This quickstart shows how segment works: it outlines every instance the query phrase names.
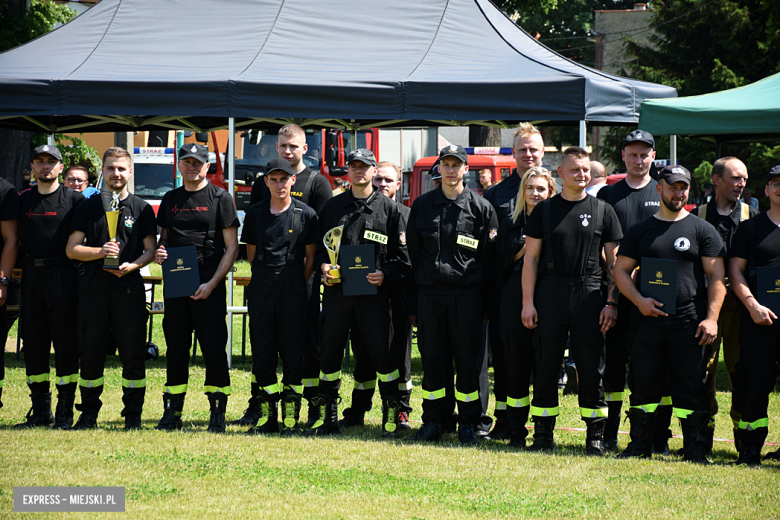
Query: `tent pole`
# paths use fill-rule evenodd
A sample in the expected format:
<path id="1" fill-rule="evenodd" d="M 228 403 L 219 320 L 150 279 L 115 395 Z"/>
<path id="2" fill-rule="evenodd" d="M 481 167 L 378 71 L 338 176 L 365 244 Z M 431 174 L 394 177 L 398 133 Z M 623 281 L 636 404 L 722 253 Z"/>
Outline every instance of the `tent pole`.
<path id="1" fill-rule="evenodd" d="M 235 162 L 235 119 L 230 116 L 229 121 L 228 148 L 228 159 L 229 163 L 228 174 L 228 184 L 230 199 L 234 201 L 234 184 Z M 227 353 L 228 367 L 232 369 L 232 343 L 233 321 L 233 311 L 228 310 L 228 334 Z M 228 300 L 227 305 L 229 309 L 233 308 L 234 284 L 234 280 L 233 267 L 228 273 Z"/>
<path id="2" fill-rule="evenodd" d="M 579 147 L 586 148 L 587 144 L 586 134 L 587 132 L 586 120 L 580 120 L 579 123 Z"/>
<path id="3" fill-rule="evenodd" d="M 48 134 L 47 139 L 47 144 L 50 146 L 54 146 L 55 144 L 54 139 L 54 135 L 52 134 Z"/>
<path id="4" fill-rule="evenodd" d="M 670 165 L 677 165 L 677 144 L 676 135 L 670 135 Z"/>

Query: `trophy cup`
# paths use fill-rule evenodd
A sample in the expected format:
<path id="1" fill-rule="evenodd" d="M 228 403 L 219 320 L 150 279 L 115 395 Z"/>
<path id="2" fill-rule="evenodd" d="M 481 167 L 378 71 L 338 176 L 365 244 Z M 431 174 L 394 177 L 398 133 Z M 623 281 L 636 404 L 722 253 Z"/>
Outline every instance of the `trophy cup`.
<path id="1" fill-rule="evenodd" d="M 343 234 L 343 226 L 339 226 L 329 230 L 324 236 L 323 241 L 325 247 L 328 253 L 332 267 L 337 265 L 341 239 Z M 335 278 L 329 281 L 330 284 L 341 283 L 341 270 L 334 268 L 327 273 Z"/>
<path id="2" fill-rule="evenodd" d="M 116 242 L 116 237 L 119 217 L 121 212 L 119 206 L 119 192 L 112 192 L 112 199 L 108 206 L 108 210 L 105 212 L 108 228 L 109 237 L 111 242 Z M 104 258 L 103 263 L 103 267 L 106 269 L 119 269 L 119 255 L 111 255 Z"/>

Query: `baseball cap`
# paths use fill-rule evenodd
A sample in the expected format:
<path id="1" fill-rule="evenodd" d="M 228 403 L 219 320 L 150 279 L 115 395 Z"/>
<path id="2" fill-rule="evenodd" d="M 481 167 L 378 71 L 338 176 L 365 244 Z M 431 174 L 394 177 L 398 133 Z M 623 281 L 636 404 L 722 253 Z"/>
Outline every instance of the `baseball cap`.
<path id="1" fill-rule="evenodd" d="M 202 163 L 208 163 L 208 148 L 204 145 L 193 143 L 189 143 L 182 146 L 179 151 L 179 156 L 178 160 L 183 160 L 191 157 L 195 158 Z"/>
<path id="2" fill-rule="evenodd" d="M 640 130 L 636 130 L 628 134 L 624 142 L 624 149 L 629 144 L 636 142 L 640 142 L 645 143 L 649 145 L 655 150 L 655 144 L 653 136 L 649 133 L 645 131 Z"/>
<path id="3" fill-rule="evenodd" d="M 768 182 L 774 177 L 780 175 L 780 165 L 776 165 L 770 169 L 767 175 L 767 182 Z"/>
<path id="4" fill-rule="evenodd" d="M 685 167 L 678 165 L 668 165 L 658 172 L 659 180 L 664 179 L 668 185 L 677 182 L 683 182 L 689 185 L 691 184 L 691 176 L 689 171 Z"/>
<path id="5" fill-rule="evenodd" d="M 62 163 L 62 156 L 60 150 L 56 146 L 50 145 L 42 145 L 35 148 L 33 152 L 32 158 L 35 159 L 38 155 L 45 154 L 50 155 L 55 158 Z"/>
<path id="6" fill-rule="evenodd" d="M 270 175 L 274 171 L 282 171 L 291 176 L 294 175 L 292 171 L 291 165 L 288 160 L 279 158 L 275 158 L 268 162 L 266 166 L 266 170 L 265 175 Z"/>
<path id="7" fill-rule="evenodd" d="M 464 164 L 468 164 L 468 156 L 465 149 L 463 147 L 456 145 L 450 145 L 440 149 L 439 160 L 443 159 L 445 157 L 452 156 L 457 158 L 463 162 Z"/>
<path id="8" fill-rule="evenodd" d="M 438 163 L 434 165 L 430 171 L 430 173 L 432 176 L 432 180 L 437 180 L 441 179 L 441 173 L 439 172 Z"/>
<path id="9" fill-rule="evenodd" d="M 348 156 L 347 164 L 348 164 L 354 161 L 359 161 L 370 166 L 376 166 L 376 159 L 372 151 L 364 148 L 359 148 L 350 152 Z"/>

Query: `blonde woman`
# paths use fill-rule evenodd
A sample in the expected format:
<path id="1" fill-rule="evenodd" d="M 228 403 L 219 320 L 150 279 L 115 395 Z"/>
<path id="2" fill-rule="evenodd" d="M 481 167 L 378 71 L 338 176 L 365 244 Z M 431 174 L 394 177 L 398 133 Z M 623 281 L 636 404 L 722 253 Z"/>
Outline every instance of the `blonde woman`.
<path id="1" fill-rule="evenodd" d="M 525 426 L 528 418 L 530 406 L 529 389 L 533 358 L 533 353 L 531 345 L 532 331 L 524 326 L 519 318 L 522 308 L 522 286 L 521 282 L 523 261 L 525 249 L 525 225 L 527 217 L 540 202 L 554 195 L 556 191 L 556 185 L 549 171 L 538 165 L 527 170 L 523 177 L 518 191 L 517 202 L 513 212 L 501 222 L 498 241 L 499 273 L 498 282 L 501 288 L 500 316 L 502 344 L 508 357 L 508 382 L 507 415 L 510 431 L 510 446 L 523 448 L 528 431 Z"/>

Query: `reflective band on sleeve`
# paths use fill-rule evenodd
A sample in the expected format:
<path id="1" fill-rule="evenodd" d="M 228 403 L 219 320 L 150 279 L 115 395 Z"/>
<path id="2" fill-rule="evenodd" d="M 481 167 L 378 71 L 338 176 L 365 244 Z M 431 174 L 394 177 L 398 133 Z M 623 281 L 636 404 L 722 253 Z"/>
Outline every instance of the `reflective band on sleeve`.
<path id="1" fill-rule="evenodd" d="M 468 394 L 462 393 L 456 390 L 455 391 L 455 396 L 456 400 L 467 403 L 475 401 L 479 399 L 479 395 L 478 390 Z"/>
<path id="2" fill-rule="evenodd" d="M 654 413 L 657 409 L 659 405 L 658 403 L 651 403 L 653 404 L 634 405 L 630 406 L 630 408 L 635 409 L 640 409 L 646 413 Z"/>
<path id="3" fill-rule="evenodd" d="M 581 407 L 581 417 L 586 418 L 591 418 L 608 417 L 608 408 L 600 408 L 592 409 Z"/>
<path id="4" fill-rule="evenodd" d="M 290 389 L 297 394 L 301 395 L 303 392 L 303 385 L 284 385 L 282 390 L 286 390 Z"/>
<path id="5" fill-rule="evenodd" d="M 86 388 L 95 388 L 104 385 L 104 377 L 93 380 L 79 379 L 79 386 Z"/>
<path id="6" fill-rule="evenodd" d="M 65 385 L 73 383 L 79 383 L 79 376 L 76 372 L 76 374 L 67 375 L 59 377 L 55 376 L 56 385 Z M 101 385 L 103 379 L 101 377 Z"/>
<path id="7" fill-rule="evenodd" d="M 356 390 L 371 390 L 375 389 L 376 385 L 376 379 L 362 382 L 355 380 L 353 383 L 353 388 Z"/>
<path id="8" fill-rule="evenodd" d="M 605 392 L 605 401 L 610 402 L 622 402 L 624 398 L 624 392 Z"/>
<path id="9" fill-rule="evenodd" d="M 507 408 L 507 404 L 506 402 L 496 401 L 495 410 L 497 411 L 502 410 L 506 410 Z"/>
<path id="10" fill-rule="evenodd" d="M 543 408 L 531 406 L 530 408 L 530 412 L 532 416 L 543 417 L 553 417 L 559 415 L 559 408 L 558 406 L 550 408 Z"/>
<path id="11" fill-rule="evenodd" d="M 664 398 L 663 396 L 659 404 L 662 406 L 672 406 L 672 400 L 671 396 L 665 396 Z"/>
<path id="12" fill-rule="evenodd" d="M 438 390 L 432 391 L 423 390 L 423 399 L 430 400 L 435 400 L 443 398 L 446 396 L 446 390 L 447 389 L 443 388 Z"/>
<path id="13" fill-rule="evenodd" d="M 739 429 L 745 430 L 747 431 L 751 431 L 755 430 L 759 428 L 768 428 L 769 421 L 767 416 L 766 418 L 762 418 L 755 421 L 749 423 L 742 420 L 739 421 Z"/>
<path id="14" fill-rule="evenodd" d="M 677 408 L 673 408 L 673 409 L 675 416 L 681 419 L 685 419 L 691 414 L 695 412 L 693 410 L 689 410 Z"/>
<path id="15" fill-rule="evenodd" d="M 306 378 L 302 379 L 302 385 L 307 388 L 316 387 L 320 386 L 319 385 L 319 378 Z"/>
<path id="16" fill-rule="evenodd" d="M 519 408 L 526 407 L 530 406 L 530 395 L 520 399 L 516 399 L 511 397 L 507 397 L 507 406 L 514 408 Z"/>
<path id="17" fill-rule="evenodd" d="M 27 383 L 30 384 L 36 383 L 49 382 L 50 377 L 50 373 L 43 373 L 45 374 L 32 375 L 28 375 L 27 378 Z"/>
<path id="18" fill-rule="evenodd" d="M 413 389 L 413 385 L 411 380 L 404 382 L 400 382 L 398 385 L 398 390 L 405 391 L 403 390 L 410 391 Z"/>
<path id="19" fill-rule="evenodd" d="M 381 382 L 390 382 L 398 380 L 400 378 L 400 374 L 398 370 L 397 369 L 391 373 L 387 374 L 376 373 L 378 378 Z"/>
<path id="20" fill-rule="evenodd" d="M 341 370 L 335 372 L 330 374 L 326 374 L 321 371 L 320 374 L 320 380 L 323 381 L 336 381 L 340 379 Z"/>
<path id="21" fill-rule="evenodd" d="M 275 384 L 264 387 L 259 388 L 264 391 L 268 394 L 271 395 L 279 393 L 279 385 L 280 384 L 276 383 Z"/>
<path id="22" fill-rule="evenodd" d="M 186 393 L 188 384 L 184 384 L 182 385 L 170 386 L 166 386 L 165 393 L 173 394 L 175 394 L 173 395 Z"/>
<path id="23" fill-rule="evenodd" d="M 126 388 L 142 388 L 146 387 L 146 382 L 147 382 L 146 378 L 138 380 L 129 380 L 122 377 L 122 386 Z"/>
<path id="24" fill-rule="evenodd" d="M 222 387 L 222 388 L 214 386 L 204 386 L 204 393 L 221 393 L 225 395 L 230 395 L 232 391 L 231 386 Z"/>

